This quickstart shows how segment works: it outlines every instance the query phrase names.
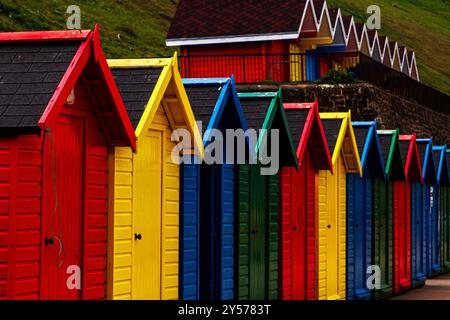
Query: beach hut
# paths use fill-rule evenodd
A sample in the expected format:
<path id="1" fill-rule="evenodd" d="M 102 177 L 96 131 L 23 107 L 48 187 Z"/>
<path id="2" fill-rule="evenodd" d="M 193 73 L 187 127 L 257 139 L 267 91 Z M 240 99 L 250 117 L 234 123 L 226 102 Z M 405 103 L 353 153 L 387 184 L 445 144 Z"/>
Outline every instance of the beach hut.
<path id="1" fill-rule="evenodd" d="M 316 174 L 321 170 L 332 170 L 331 158 L 318 110 L 317 100 L 315 103 L 289 104 L 284 105 L 293 141 L 297 143 L 297 155 L 299 166 L 299 171 L 292 167 L 284 167 L 280 175 L 281 201 L 281 264 L 280 297 L 284 300 L 317 300 L 316 279 L 316 214 L 317 192 Z"/>
<path id="2" fill-rule="evenodd" d="M 332 68 L 338 66 L 342 66 L 346 56 L 345 52 L 347 48 L 346 45 L 346 33 L 340 9 L 328 9 L 328 14 L 330 18 L 332 31 L 332 37 L 333 41 L 331 44 L 319 45 L 316 49 L 314 53 L 316 57 L 316 79 L 320 79 L 324 75 Z"/>
<path id="3" fill-rule="evenodd" d="M 378 300 L 388 298 L 393 295 L 394 278 L 393 277 L 394 266 L 393 225 L 393 216 L 394 206 L 393 197 L 394 185 L 396 181 L 405 181 L 405 176 L 404 165 L 400 154 L 399 135 L 399 129 L 395 130 L 382 130 L 378 131 L 378 135 L 379 139 L 386 171 L 386 180 L 380 179 L 375 179 L 374 186 L 374 204 L 373 227 L 373 264 L 380 267 L 380 288 L 375 290 L 374 294 L 374 298 Z"/>
<path id="4" fill-rule="evenodd" d="M 236 212 L 236 259 L 235 263 L 236 267 L 236 294 L 235 298 L 242 300 L 274 300 L 279 298 L 279 219 L 280 213 L 279 194 L 279 180 L 277 172 L 265 172 L 265 154 L 280 158 L 279 168 L 287 166 L 294 167 L 298 166 L 297 158 L 281 99 L 281 91 L 274 93 L 240 93 L 239 96 L 249 128 L 258 131 L 259 137 L 255 147 L 255 152 L 259 160 L 252 164 L 238 166 L 235 179 L 237 187 L 235 204 Z M 278 132 L 279 141 L 271 142 L 272 138 L 276 138 Z"/>
<path id="5" fill-rule="evenodd" d="M 193 154 L 202 157 L 203 145 L 177 66 L 177 56 L 168 59 L 116 60 L 108 61 L 137 136 L 137 149 L 134 154 L 130 148 L 116 148 L 112 162 L 114 169 L 113 181 L 115 198 L 111 205 L 111 213 L 109 220 L 108 298 L 113 299 L 162 300 L 178 299 L 179 273 L 179 199 L 180 175 L 179 162 L 181 156 Z M 178 145 L 171 137 L 183 136 L 183 131 L 190 133 L 190 139 L 183 139 L 183 145 Z"/>
<path id="6" fill-rule="evenodd" d="M 442 198 L 442 202 L 443 208 L 442 207 L 441 226 L 441 265 L 442 269 L 441 272 L 446 272 L 450 271 L 450 187 L 444 187 L 441 193 Z M 447 163 L 450 164 L 450 150 L 446 150 L 447 159 Z M 446 193 L 446 196 L 443 194 Z"/>
<path id="7" fill-rule="evenodd" d="M 360 158 L 349 113 L 320 113 L 330 152 L 332 154 L 333 172 L 320 170 L 318 177 L 318 236 L 318 250 L 317 254 L 318 258 L 317 264 L 318 270 L 318 299 L 323 300 L 337 300 L 346 298 L 346 193 L 347 173 L 355 173 L 362 174 Z"/>
<path id="8" fill-rule="evenodd" d="M 424 184 L 416 183 L 412 184 L 411 197 L 412 205 L 411 209 L 412 213 L 412 232 L 411 236 L 412 246 L 412 286 L 414 287 L 425 284 L 428 272 L 427 263 L 428 259 L 431 255 L 431 234 L 432 204 L 431 193 L 436 186 L 436 170 L 434 162 L 433 153 L 432 139 L 417 139 L 418 151 L 421 162 L 422 176 Z"/>
<path id="9" fill-rule="evenodd" d="M 234 158 L 227 161 L 227 130 L 247 130 L 247 126 L 233 79 L 226 78 L 222 79 L 182 79 L 196 120 L 204 130 L 203 143 L 206 150 L 206 156 L 210 155 L 212 150 L 208 150 L 216 138 L 213 130 L 219 130 L 223 138 L 222 151 L 215 150 L 219 159 L 202 164 L 182 164 L 181 169 L 180 236 L 180 299 L 187 300 L 225 300 L 234 298 L 234 173 Z"/>
<path id="10" fill-rule="evenodd" d="M 423 182 L 419 155 L 415 135 L 401 135 L 399 139 L 400 141 L 400 151 L 403 163 L 405 164 L 405 181 L 398 181 L 394 183 L 394 213 L 393 211 L 394 223 L 394 293 L 398 294 L 411 288 L 412 275 L 411 266 L 412 268 L 411 245 L 411 217 L 412 213 L 411 204 L 411 185 L 417 182 L 421 183 Z"/>
<path id="11" fill-rule="evenodd" d="M 370 266 L 374 264 L 372 260 L 373 242 L 373 233 L 372 224 L 374 215 L 379 214 L 379 212 L 375 213 L 375 193 L 374 190 L 375 179 L 385 180 L 385 167 L 377 132 L 377 127 L 376 120 L 372 122 L 353 122 L 353 128 L 357 145 L 361 160 L 362 173 L 362 177 L 357 173 L 351 173 L 347 175 L 347 300 L 369 300 L 372 296 L 372 292 L 367 286 L 367 271 Z"/>
<path id="12" fill-rule="evenodd" d="M 428 271 L 428 278 L 437 274 L 441 271 L 441 257 L 440 253 L 441 247 L 441 235 L 442 231 L 441 226 L 442 217 L 448 212 L 448 197 L 447 190 L 450 183 L 450 179 L 446 154 L 447 146 L 435 146 L 433 149 L 433 154 L 436 170 L 437 168 L 437 183 L 434 189 L 432 187 L 431 208 L 431 219 L 430 250 L 430 254 L 428 257 L 427 267 Z"/>
<path id="13" fill-rule="evenodd" d="M 263 2 L 255 0 L 221 2 L 215 1 L 202 1 L 201 5 L 195 0 L 181 0 L 178 6 L 167 35 L 166 44 L 171 47 L 179 47 L 181 54 L 181 72 L 184 77 L 226 77 L 233 73 L 237 83 L 252 83 L 268 80 L 281 81 L 305 81 L 308 71 L 311 75 L 314 71 L 314 55 L 308 50 L 314 50 L 317 45 L 331 42 L 331 30 L 324 0 L 267 0 Z M 311 68 L 307 67 L 311 62 Z"/>
<path id="14" fill-rule="evenodd" d="M 2 95 L 0 101 L 0 185 L 0 299 L 49 299 L 54 300 L 105 299 L 108 196 L 108 148 L 115 146 L 135 147 L 135 136 L 100 45 L 100 38 L 97 26 L 94 31 L 63 31 L 39 32 L 0 33 L 0 68 L 1 72 L 0 91 Z"/>

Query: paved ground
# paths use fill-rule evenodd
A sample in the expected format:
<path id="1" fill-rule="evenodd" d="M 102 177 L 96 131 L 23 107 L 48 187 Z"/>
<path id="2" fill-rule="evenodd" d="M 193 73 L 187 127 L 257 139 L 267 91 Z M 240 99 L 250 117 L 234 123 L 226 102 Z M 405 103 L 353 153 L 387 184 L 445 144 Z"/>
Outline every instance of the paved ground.
<path id="1" fill-rule="evenodd" d="M 401 296 L 396 297 L 391 300 L 450 300 L 450 273 L 439 277 L 428 280 L 425 286 L 417 289 L 412 290 Z"/>

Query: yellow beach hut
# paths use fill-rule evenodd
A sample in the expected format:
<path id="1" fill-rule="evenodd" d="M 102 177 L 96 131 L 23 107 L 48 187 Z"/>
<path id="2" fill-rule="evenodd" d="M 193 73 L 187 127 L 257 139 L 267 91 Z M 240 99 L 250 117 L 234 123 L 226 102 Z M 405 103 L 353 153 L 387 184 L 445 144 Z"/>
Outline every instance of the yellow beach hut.
<path id="1" fill-rule="evenodd" d="M 177 66 L 177 56 L 167 59 L 109 60 L 108 62 L 136 133 L 138 145 L 134 154 L 130 148 L 116 148 L 111 161 L 114 190 L 110 203 L 108 261 L 108 299 L 164 300 L 178 299 L 179 241 L 179 166 L 177 162 L 181 153 L 203 155 L 203 144 Z M 176 151 L 177 142 L 172 141 L 172 133 L 179 128 L 187 130 L 192 138 L 185 141 L 180 152 Z"/>
<path id="2" fill-rule="evenodd" d="M 333 173 L 327 170 L 321 170 L 318 174 L 318 222 L 318 281 L 318 299 L 323 300 L 342 300 L 346 298 L 346 190 L 346 179 L 347 173 L 358 173 L 362 176 L 362 171 L 359 154 L 351 121 L 350 113 L 320 113 L 331 156 L 332 154 Z"/>

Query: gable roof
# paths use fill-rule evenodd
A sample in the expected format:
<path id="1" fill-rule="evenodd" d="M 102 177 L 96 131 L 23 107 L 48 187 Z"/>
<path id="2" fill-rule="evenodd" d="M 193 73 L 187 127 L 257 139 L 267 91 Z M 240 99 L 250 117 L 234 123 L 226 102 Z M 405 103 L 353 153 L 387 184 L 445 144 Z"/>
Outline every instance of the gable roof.
<path id="1" fill-rule="evenodd" d="M 300 168 L 303 161 L 303 158 L 307 148 L 309 146 L 314 156 L 313 159 L 317 170 L 328 170 L 333 171 L 333 167 L 331 157 L 318 109 L 318 104 L 317 100 L 313 103 L 292 103 L 284 104 L 284 107 L 294 144 L 298 144 L 297 149 L 297 156 Z"/>
<path id="2" fill-rule="evenodd" d="M 416 140 L 416 135 L 400 135 L 399 139 L 400 143 L 400 149 L 402 160 L 405 165 L 405 174 L 407 181 L 412 182 L 419 182 L 423 184 L 423 179 L 421 166 L 417 143 Z"/>
<path id="3" fill-rule="evenodd" d="M 72 31 L 56 31 L 4 33 L 0 33 L 0 124 L 1 130 L 15 133 L 30 132 L 39 132 L 51 127 L 65 104 L 69 95 L 78 81 L 82 81 L 89 88 L 88 97 L 103 129 L 108 142 L 115 145 L 130 146 L 134 148 L 136 139 L 117 88 L 113 80 L 100 44 L 100 37 L 97 25 L 94 30 Z M 84 72 L 88 67 L 90 72 Z M 98 93 L 93 95 L 90 91 Z"/>
<path id="4" fill-rule="evenodd" d="M 447 147 L 445 146 L 433 146 L 433 157 L 436 169 L 437 169 L 437 184 L 440 185 L 450 185 L 450 177 L 448 165 L 447 152 Z"/>
<path id="5" fill-rule="evenodd" d="M 409 75 L 411 78 L 416 80 L 420 82 L 419 69 L 418 71 L 417 65 L 415 52 L 411 51 L 409 53 L 408 51 L 409 69 Z"/>
<path id="6" fill-rule="evenodd" d="M 242 129 L 246 131 L 248 127 L 237 93 L 236 87 L 233 78 L 207 78 L 202 79 L 183 79 L 183 83 L 185 87 L 196 121 L 202 121 L 203 132 L 213 129 L 218 129 L 221 122 L 226 116 L 232 114 L 233 118 L 229 122 L 226 129 Z M 204 135 L 203 142 L 205 146 L 212 141 L 209 136 Z M 229 101 L 233 107 L 232 110 L 226 107 L 230 105 Z"/>
<path id="7" fill-rule="evenodd" d="M 355 134 L 355 138 L 358 148 L 361 160 L 361 166 L 364 173 L 368 166 L 371 162 L 373 167 L 369 169 L 374 176 L 377 175 L 386 178 L 385 167 L 379 139 L 377 132 L 377 125 L 376 120 L 372 122 L 354 122 L 352 123 Z"/>
<path id="8" fill-rule="evenodd" d="M 190 133 L 193 140 L 190 145 L 184 145 L 184 150 L 192 150 L 203 157 L 203 145 L 200 132 L 198 128 L 185 90 L 178 70 L 176 53 L 173 58 L 165 59 L 130 59 L 108 60 L 108 64 L 111 69 L 118 87 L 126 106 L 129 115 L 133 122 L 136 134 L 138 138 L 145 133 L 148 127 L 152 122 L 160 105 L 162 105 L 166 113 L 172 130 L 181 129 L 187 129 Z"/>
<path id="9" fill-rule="evenodd" d="M 422 167 L 421 168 L 422 172 L 422 176 L 425 183 L 433 184 L 437 184 L 437 174 L 435 165 L 434 160 L 433 152 L 432 139 L 430 138 L 428 139 L 416 139 L 417 143 L 419 156 L 422 163 Z"/>
<path id="10" fill-rule="evenodd" d="M 337 161 L 341 155 L 343 156 L 347 172 L 348 173 L 359 173 L 362 177 L 362 171 L 360 158 L 351 121 L 351 111 L 347 113 L 320 113 L 330 152 L 334 169 L 337 165 Z"/>
<path id="11" fill-rule="evenodd" d="M 276 129 L 280 130 L 280 152 L 284 153 L 280 157 L 280 161 L 282 165 L 289 166 L 294 166 L 298 167 L 298 162 L 293 141 L 286 116 L 283 106 L 281 93 L 281 89 L 276 92 L 239 93 L 238 94 L 247 122 L 249 129 L 253 129 L 260 133 L 260 130 L 267 130 L 268 132 L 272 129 Z M 255 147 L 255 153 L 258 157 L 261 151 L 267 144 L 267 135 L 260 134 Z"/>
<path id="12" fill-rule="evenodd" d="M 377 132 L 379 139 L 383 158 L 385 165 L 386 179 L 393 181 L 405 181 L 405 169 L 401 154 L 399 140 L 399 129 L 394 130 L 378 130 Z"/>
<path id="13" fill-rule="evenodd" d="M 168 33 L 166 42 L 167 46 L 174 46 L 221 43 L 227 43 L 292 39 L 298 39 L 302 29 L 306 28 L 308 32 L 312 31 L 317 32 L 317 21 L 311 0 L 267 0 L 263 1 L 255 0 L 238 1 L 232 0 L 213 1 L 207 0 L 181 0 L 179 4 Z"/>

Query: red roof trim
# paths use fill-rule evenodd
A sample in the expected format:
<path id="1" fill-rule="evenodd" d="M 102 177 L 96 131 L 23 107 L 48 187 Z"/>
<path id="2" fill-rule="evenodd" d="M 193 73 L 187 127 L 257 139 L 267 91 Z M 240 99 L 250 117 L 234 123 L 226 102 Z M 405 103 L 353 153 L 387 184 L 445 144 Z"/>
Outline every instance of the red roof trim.
<path id="1" fill-rule="evenodd" d="M 417 141 L 416 143 L 417 138 L 416 135 L 402 135 L 398 138 L 402 141 L 410 141 L 410 144 L 406 161 L 405 168 L 405 172 L 407 179 L 410 179 L 412 173 L 411 172 L 411 168 L 414 160 L 416 163 L 416 167 L 418 171 L 419 178 L 419 182 L 422 184 L 424 183 L 423 179 L 421 166 L 420 157 L 418 150 Z M 414 157 L 415 159 L 412 158 Z"/>
<path id="2" fill-rule="evenodd" d="M 88 30 L 70 30 L 68 31 L 44 31 L 22 32 L 6 32 L 0 33 L 0 42 L 9 42 L 32 41 L 50 41 L 73 40 L 82 40 L 87 39 L 89 35 L 92 31 Z"/>
<path id="3" fill-rule="evenodd" d="M 60 110 L 63 106 L 71 90 L 80 76 L 90 56 L 92 45 L 91 41 L 93 33 L 91 32 L 88 36 L 87 41 L 81 44 L 74 58 L 55 91 L 51 99 L 39 121 L 39 126 L 44 130 L 49 127 L 55 120 Z"/>
<path id="4" fill-rule="evenodd" d="M 110 70 L 107 64 L 106 59 L 100 45 L 100 37 L 97 25 L 94 31 L 89 31 L 85 42 L 81 44 L 74 58 L 53 95 L 51 99 L 39 121 L 39 126 L 44 130 L 52 125 L 56 119 L 66 100 L 72 89 L 81 75 L 92 53 L 95 62 L 99 64 L 108 88 L 115 103 L 119 117 L 124 126 L 124 130 L 128 144 L 135 152 L 136 148 L 136 138 L 135 133 L 127 114 L 125 107 Z"/>
<path id="5" fill-rule="evenodd" d="M 284 104 L 284 110 L 309 109 L 309 113 L 305 123 L 305 126 L 297 148 L 297 154 L 298 160 L 300 165 L 306 151 L 311 134 L 314 123 L 316 120 L 318 126 L 320 138 L 323 146 L 325 147 L 325 151 L 327 158 L 328 169 L 333 173 L 333 168 L 332 161 L 322 123 L 320 118 L 318 104 L 317 100 L 313 103 L 290 103 Z"/>
<path id="6" fill-rule="evenodd" d="M 117 86 L 114 80 L 111 70 L 108 65 L 106 58 L 100 44 L 100 35 L 97 25 L 94 30 L 93 40 L 94 48 L 94 56 L 96 61 L 99 65 L 103 73 L 107 86 L 109 89 L 113 100 L 114 100 L 119 117 L 124 125 L 124 129 L 131 147 L 135 152 L 136 148 L 136 139 L 135 131 L 128 116 L 127 111 Z"/>

